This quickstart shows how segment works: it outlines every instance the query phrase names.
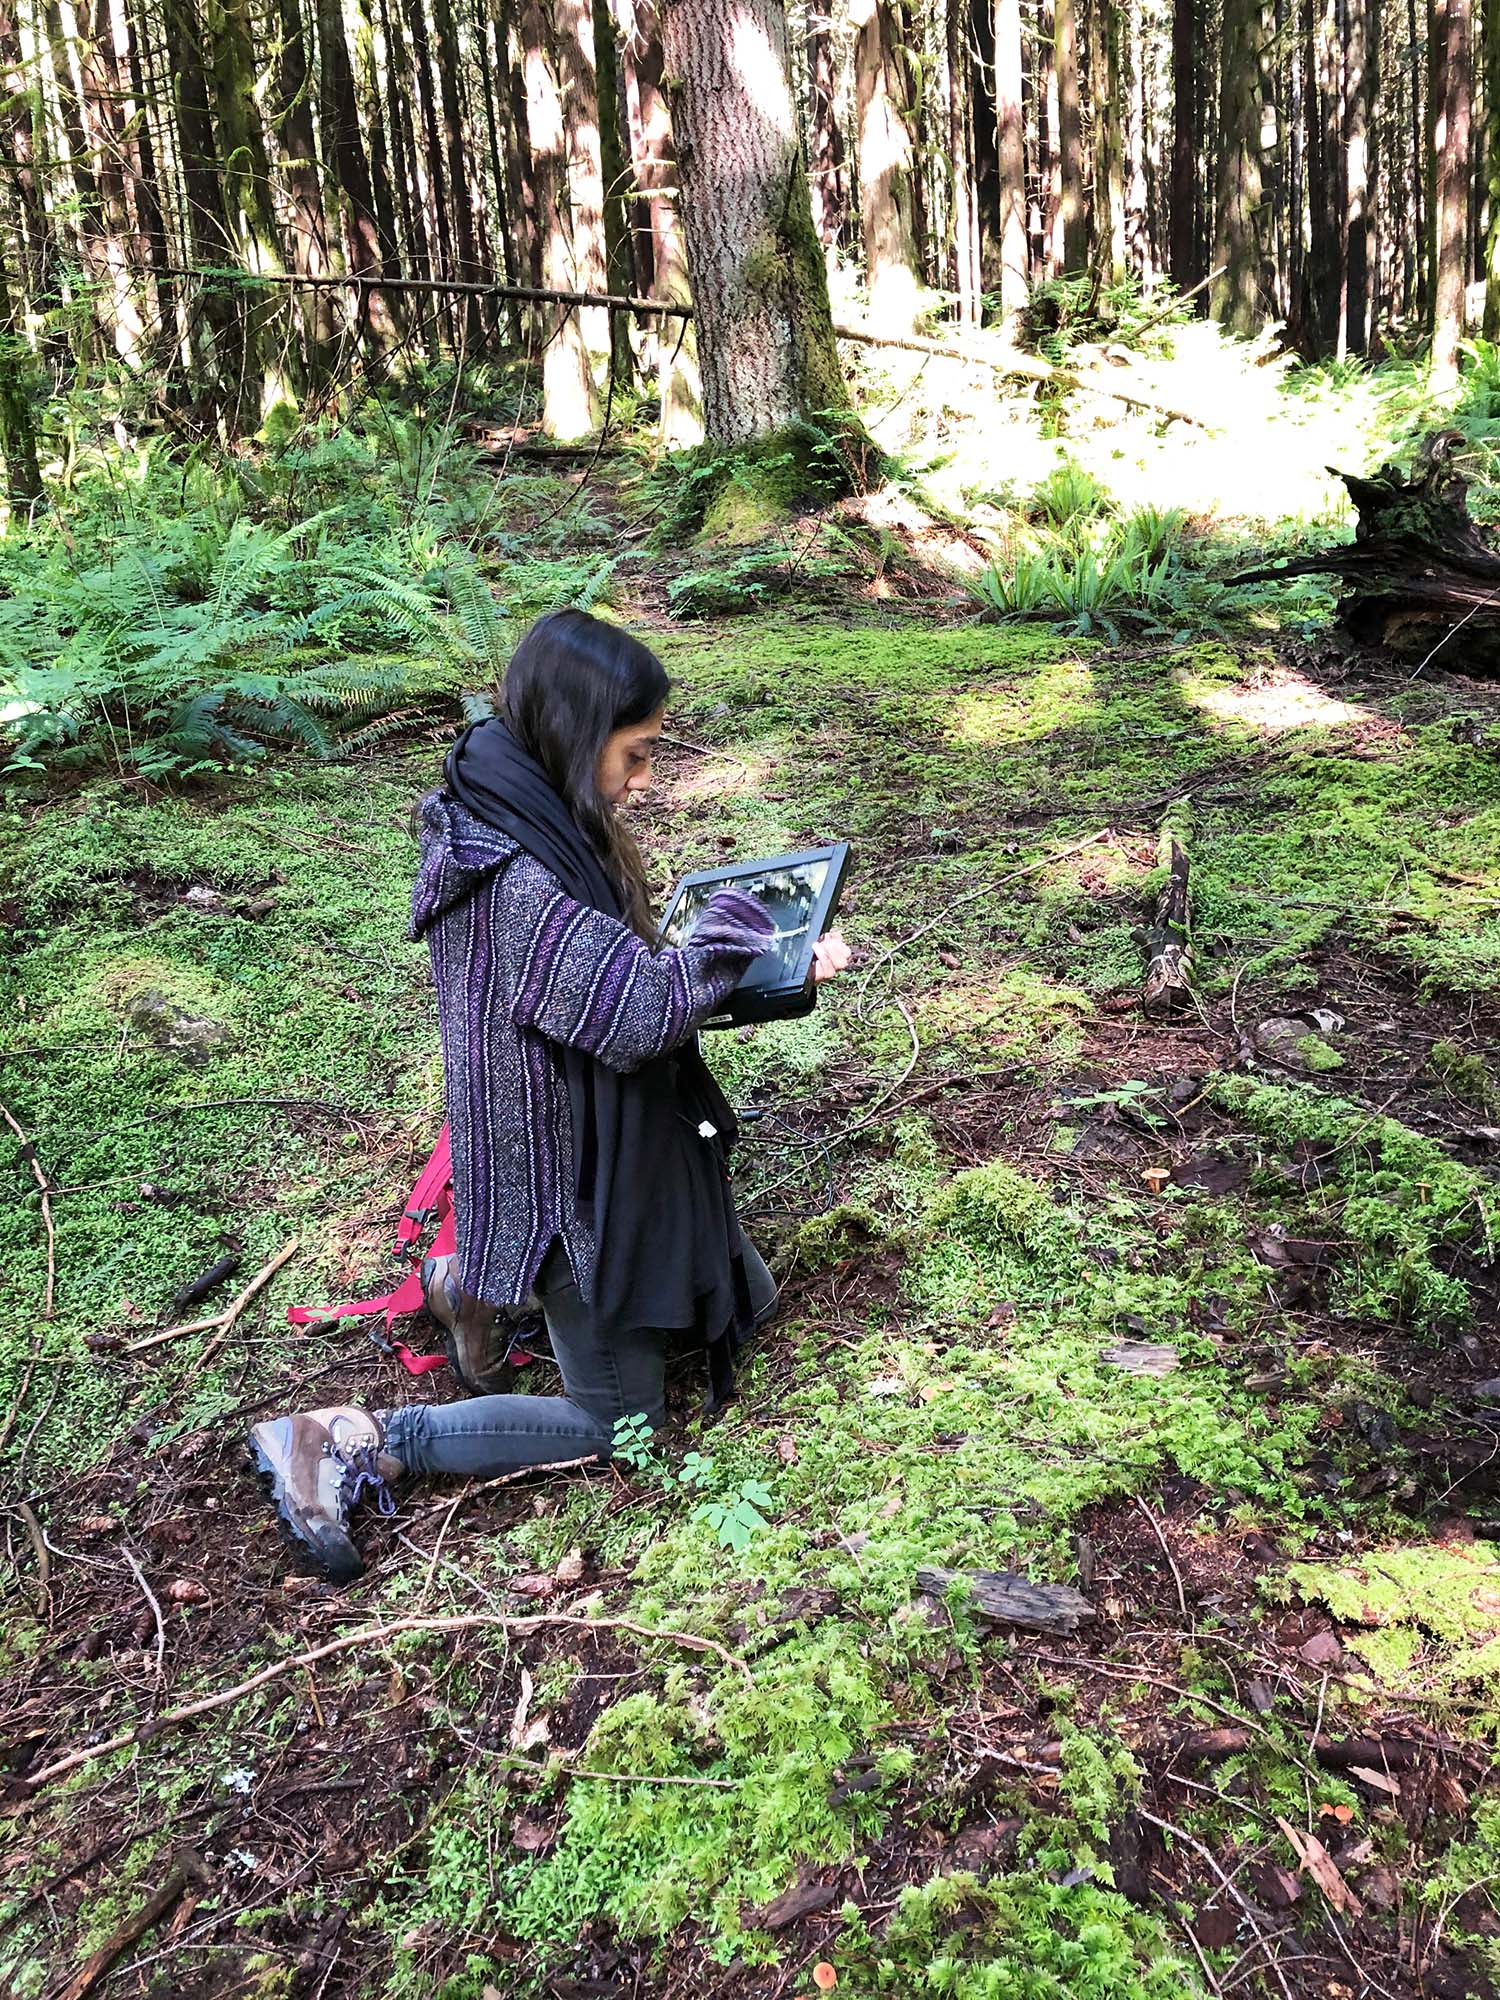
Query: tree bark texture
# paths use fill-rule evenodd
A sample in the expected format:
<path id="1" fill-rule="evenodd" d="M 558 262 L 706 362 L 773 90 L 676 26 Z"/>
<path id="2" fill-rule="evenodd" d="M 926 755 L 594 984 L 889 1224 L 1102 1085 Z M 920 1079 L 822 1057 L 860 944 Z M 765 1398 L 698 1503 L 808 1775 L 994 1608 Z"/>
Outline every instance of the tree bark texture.
<path id="1" fill-rule="evenodd" d="M 699 338 L 707 435 L 716 443 L 733 446 L 766 439 L 825 413 L 846 413 L 850 406 L 835 344 L 822 248 L 813 225 L 791 85 L 786 20 L 781 0 L 669 0 L 663 11 L 663 37 Z"/>
<path id="2" fill-rule="evenodd" d="M 560 82 L 544 0 L 522 0 L 519 23 L 523 57 L 544 286 L 559 290 L 578 290 L 568 199 L 568 153 Z M 543 430 L 564 443 L 583 437 L 596 427 L 599 415 L 594 382 L 577 309 L 556 304 L 543 312 Z"/>
<path id="3" fill-rule="evenodd" d="M 849 19 L 854 32 L 855 107 L 862 236 L 872 319 L 878 330 L 896 333 L 914 329 L 923 287 L 916 214 L 916 150 L 909 109 L 909 82 L 900 42 L 896 12 L 890 0 L 853 0 Z"/>
<path id="4" fill-rule="evenodd" d="M 847 226 L 848 192 L 845 183 L 844 140 L 835 110 L 835 79 L 831 18 L 817 7 L 809 10 L 805 48 L 808 77 L 808 164 L 810 195 L 814 224 L 831 264 Z"/>
<path id="5" fill-rule="evenodd" d="M 1456 381 L 1458 346 L 1464 327 L 1472 94 L 1469 0 L 1436 0 L 1433 13 L 1431 76 L 1431 128 L 1434 165 L 1433 230 L 1434 243 L 1431 378 L 1436 387 Z"/>
<path id="6" fill-rule="evenodd" d="M 1197 39 L 1198 27 L 1197 0 L 1174 0 L 1172 38 L 1173 126 L 1170 180 L 1170 270 L 1179 292 L 1191 289 L 1203 276 L 1196 214 L 1200 118 Z"/>
<path id="7" fill-rule="evenodd" d="M 1219 72 L 1219 135 L 1214 265 L 1224 272 L 1213 288 L 1214 316 L 1241 334 L 1255 333 L 1261 321 L 1258 224 L 1261 198 L 1261 91 L 1258 49 L 1260 0 L 1224 0 Z"/>

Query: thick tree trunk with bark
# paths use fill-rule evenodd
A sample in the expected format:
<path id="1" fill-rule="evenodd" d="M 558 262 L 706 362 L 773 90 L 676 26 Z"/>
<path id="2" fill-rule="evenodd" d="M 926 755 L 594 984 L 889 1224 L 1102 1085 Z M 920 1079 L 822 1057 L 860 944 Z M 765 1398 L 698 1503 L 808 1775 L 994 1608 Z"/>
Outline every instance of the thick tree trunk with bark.
<path id="1" fill-rule="evenodd" d="M 442 121 L 443 156 L 451 202 L 456 258 L 455 276 L 465 283 L 477 282 L 481 275 L 476 249 L 475 218 L 459 88 L 460 56 L 451 0 L 432 0 L 434 33 L 437 49 Z M 479 298 L 471 294 L 462 301 L 466 342 L 471 353 L 483 345 L 484 327 Z"/>
<path id="2" fill-rule="evenodd" d="M 915 326 L 923 285 L 919 254 L 916 203 L 916 148 L 909 115 L 908 82 L 892 0 L 853 0 L 849 19 L 854 32 L 855 113 L 862 235 L 872 318 L 881 332 L 910 332 Z"/>
<path id="3" fill-rule="evenodd" d="M 549 0 L 553 10 L 553 42 L 564 123 L 567 164 L 566 193 L 572 261 L 577 289 L 603 293 L 607 283 L 607 266 L 592 0 Z M 609 349 L 609 315 L 603 308 L 582 308 L 579 315 L 589 356 L 602 363 L 607 360 Z"/>
<path id="4" fill-rule="evenodd" d="M 948 70 L 948 138 L 951 196 L 952 282 L 960 325 L 977 326 L 979 322 L 979 278 L 976 255 L 975 190 L 970 158 L 968 108 L 970 99 L 969 55 L 963 35 L 964 16 L 958 0 L 947 0 L 945 19 L 946 55 Z"/>
<path id="5" fill-rule="evenodd" d="M 1483 31 L 1485 97 L 1490 123 L 1490 140 L 1488 156 L 1489 225 L 1486 246 L 1483 333 L 1487 340 L 1500 339 L 1500 0 L 1484 0 Z"/>
<path id="6" fill-rule="evenodd" d="M 1438 388 L 1456 381 L 1458 344 L 1463 335 L 1472 104 L 1469 0 L 1437 0 L 1433 13 L 1430 106 L 1434 186 L 1432 209 L 1434 290 L 1432 319 L 1431 380 Z"/>
<path id="7" fill-rule="evenodd" d="M 1220 65 L 1219 136 L 1214 264 L 1224 272 L 1211 291 L 1214 316 L 1235 330 L 1249 335 L 1257 330 L 1263 318 L 1260 291 L 1259 213 L 1261 198 L 1261 86 L 1257 47 L 1260 25 L 1260 0 L 1224 0 Z"/>
<path id="8" fill-rule="evenodd" d="M 235 255 L 213 125 L 211 85 L 202 63 L 205 35 L 195 0 L 164 0 L 163 20 L 168 45 L 173 53 L 173 92 L 181 170 L 187 209 L 189 246 L 193 262 L 202 269 L 234 267 Z M 208 280 L 202 292 L 202 310 L 213 337 L 214 361 L 209 367 L 197 342 L 199 364 L 205 375 L 217 370 L 220 388 L 230 400 L 231 417 L 248 390 L 242 295 Z"/>
<path id="9" fill-rule="evenodd" d="M 846 435 L 855 428 L 834 338 L 823 252 L 813 225 L 791 85 L 786 21 L 782 0 L 669 0 L 663 11 L 663 37 L 696 313 L 707 434 L 718 445 L 739 446 L 777 438 L 831 414 Z"/>
<path id="10" fill-rule="evenodd" d="M 999 196 L 1000 298 L 1002 319 L 1010 320 L 1024 308 L 1029 294 L 1029 254 L 1026 207 L 1025 128 L 1023 113 L 1023 61 L 1020 0 L 995 0 L 994 18 L 997 155 L 999 164 Z"/>
<path id="11" fill-rule="evenodd" d="M 117 353 L 134 368 L 144 365 L 143 325 L 132 262 L 132 233 L 124 169 L 125 133 L 121 108 L 123 97 L 114 46 L 109 0 L 80 0 L 78 11 L 84 126 L 96 166 L 101 232 L 111 291 L 110 313 Z"/>

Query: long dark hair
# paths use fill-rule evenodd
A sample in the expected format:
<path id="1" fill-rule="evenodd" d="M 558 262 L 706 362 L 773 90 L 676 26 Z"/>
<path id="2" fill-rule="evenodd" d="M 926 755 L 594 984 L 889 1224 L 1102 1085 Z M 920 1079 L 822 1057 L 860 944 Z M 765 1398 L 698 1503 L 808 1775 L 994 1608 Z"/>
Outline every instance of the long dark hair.
<path id="1" fill-rule="evenodd" d="M 540 617 L 518 644 L 506 670 L 500 694 L 500 710 L 513 735 L 538 763 L 606 867 L 621 896 L 629 924 L 646 939 L 654 936 L 644 866 L 637 844 L 597 785 L 598 758 L 611 732 L 644 722 L 664 705 L 670 685 L 665 668 L 650 649 L 622 629 L 581 610 L 565 609 Z"/>

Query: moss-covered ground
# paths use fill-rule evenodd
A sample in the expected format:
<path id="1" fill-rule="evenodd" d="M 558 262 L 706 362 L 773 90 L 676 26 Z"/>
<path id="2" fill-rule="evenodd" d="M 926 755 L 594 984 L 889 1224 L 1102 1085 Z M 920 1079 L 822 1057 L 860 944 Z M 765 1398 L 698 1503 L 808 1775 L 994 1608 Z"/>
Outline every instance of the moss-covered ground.
<path id="1" fill-rule="evenodd" d="M 367 1576 L 335 1591 L 288 1552 L 244 1462 L 243 1430 L 256 1414 L 352 1395 L 380 1404 L 450 1391 L 442 1374 L 413 1383 L 351 1323 L 292 1333 L 283 1309 L 380 1288 L 394 1215 L 440 1124 L 441 1080 L 424 953 L 404 938 L 412 802 L 435 777 L 442 729 L 331 768 L 293 760 L 174 794 L 100 779 L 14 805 L 7 827 L 4 1101 L 35 1154 L 6 1136 L 0 1415 L 8 1477 L 5 1737 L 14 1808 L 0 1855 L 0 1984 L 29 2000 L 52 1990 L 160 1887 L 184 1844 L 208 1869 L 97 1991 L 266 1996 L 710 1995 L 1093 1996 L 1486 1993 L 1496 1972 L 1500 1809 L 1486 1791 L 1500 1706 L 1493 1162 L 1500 1074 L 1500 696 L 1462 678 L 1413 680 L 1270 641 L 1114 646 L 869 603 L 677 626 L 649 596 L 620 607 L 659 644 L 677 683 L 659 782 L 639 827 L 661 886 L 683 867 L 839 835 L 853 843 L 852 972 L 805 1021 L 713 1040 L 712 1055 L 749 1119 L 737 1173 L 742 1206 L 786 1281 L 782 1314 L 744 1368 L 738 1401 L 705 1426 L 685 1377 L 678 1434 L 606 1472 L 471 1491 L 409 1490 L 394 1521 L 364 1523 Z M 542 1615 L 574 1623 L 381 1636 L 32 1788 L 25 1774 L 341 1633 L 402 1618 Z M 1147 1021 L 1137 1000 L 1163 830 L 1189 849 L 1200 1006 Z M 1093 1614 L 1066 1636 L 992 1625 L 932 1570 L 1000 1569 L 1083 1591 Z M 208 1314 L 293 1238 L 299 1248 L 229 1332 L 129 1350 L 174 1319 L 173 1295 L 223 1254 L 241 1262 Z M 40 1316 L 48 1262 L 33 1156 L 55 1217 L 55 1317 Z M 1116 1366 L 1121 1342 L 1171 1349 L 1165 1375 Z M 747 1508 L 748 1540 L 725 1547 L 703 1504 Z"/>

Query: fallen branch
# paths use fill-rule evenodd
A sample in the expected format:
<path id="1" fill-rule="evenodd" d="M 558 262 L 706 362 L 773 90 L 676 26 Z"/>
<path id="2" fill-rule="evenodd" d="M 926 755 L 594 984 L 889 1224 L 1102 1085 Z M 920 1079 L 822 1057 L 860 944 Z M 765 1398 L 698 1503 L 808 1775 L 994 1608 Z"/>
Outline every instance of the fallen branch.
<path id="1" fill-rule="evenodd" d="M 592 1618 L 564 1613 L 514 1615 L 480 1613 L 435 1617 L 408 1617 L 350 1631 L 316 1648 L 280 1659 L 234 1686 L 173 1709 L 96 1744 L 78 1747 L 21 1780 L 30 1791 L 101 1758 L 151 1739 L 197 1717 L 230 1706 L 261 1687 L 351 1649 L 379 1645 L 392 1638 L 410 1632 L 458 1634 L 469 1630 L 495 1629 L 519 1634 L 557 1625 L 590 1631 L 623 1630 L 643 1638 L 665 1641 L 689 1650 L 714 1654 L 752 1680 L 749 1663 L 713 1639 L 668 1628 L 658 1628 L 623 1617 Z"/>
<path id="2" fill-rule="evenodd" d="M 1119 386 L 1103 375 L 1066 370 L 1037 357 L 1009 351 L 1003 356 L 988 355 L 914 335 L 900 337 L 876 334 L 866 329 L 836 323 L 834 331 L 838 338 L 875 347 L 890 347 L 955 360 L 990 369 L 997 374 L 1044 382 L 1097 394 L 1174 419 L 1205 428 L 1204 420 L 1195 414 Z"/>
<path id="3" fill-rule="evenodd" d="M 15 1510 L 21 1519 L 37 1560 L 38 1576 L 37 1614 L 50 1623 L 51 1605 L 50 1578 L 51 1566 L 45 1538 L 34 1510 L 24 1498 L 16 1502 Z"/>
<path id="4" fill-rule="evenodd" d="M 1168 873 L 1157 898 L 1153 923 L 1147 935 L 1148 958 L 1142 985 L 1143 1012 L 1171 1011 L 1191 1005 L 1194 995 L 1194 963 L 1189 937 L 1189 858 L 1175 838 L 1167 838 Z"/>
<path id="5" fill-rule="evenodd" d="M 128 1355 L 143 1352 L 175 1339 L 196 1333 L 212 1331 L 220 1333 L 221 1339 L 204 1352 L 215 1351 L 249 1302 L 299 1249 L 301 1240 L 293 1238 L 259 1271 L 223 1313 L 172 1327 L 129 1343 L 122 1350 Z"/>
<path id="6" fill-rule="evenodd" d="M 136 1912 L 122 1922 L 109 1938 L 65 1984 L 53 1991 L 48 2000 L 83 2000 L 128 1948 L 163 1917 L 194 1884 L 206 1885 L 213 1879 L 202 1857 L 193 1848 L 185 1847 L 178 1852 L 163 1883 Z"/>
<path id="7" fill-rule="evenodd" d="M 54 1313 L 56 1258 L 55 1228 L 51 1208 L 51 1185 L 37 1158 L 34 1145 L 8 1108 L 0 1103 L 0 1114 L 18 1141 L 20 1158 L 29 1164 L 41 1196 L 41 1209 L 47 1240 L 47 1275 L 42 1317 L 50 1320 Z M 20 1394 L 14 1400 L 19 1404 Z"/>

